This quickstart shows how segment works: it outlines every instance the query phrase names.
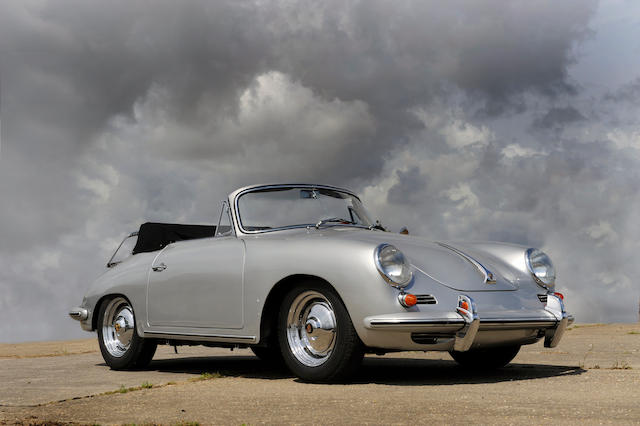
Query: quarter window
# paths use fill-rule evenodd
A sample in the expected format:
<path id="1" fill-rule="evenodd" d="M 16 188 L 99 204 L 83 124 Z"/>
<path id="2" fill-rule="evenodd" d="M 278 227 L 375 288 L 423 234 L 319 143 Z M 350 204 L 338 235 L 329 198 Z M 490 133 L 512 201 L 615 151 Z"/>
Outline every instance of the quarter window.
<path id="1" fill-rule="evenodd" d="M 228 201 L 224 201 L 222 207 L 218 223 L 216 230 L 215 237 L 219 237 L 233 235 L 233 229 L 231 221 L 231 218 Z"/>

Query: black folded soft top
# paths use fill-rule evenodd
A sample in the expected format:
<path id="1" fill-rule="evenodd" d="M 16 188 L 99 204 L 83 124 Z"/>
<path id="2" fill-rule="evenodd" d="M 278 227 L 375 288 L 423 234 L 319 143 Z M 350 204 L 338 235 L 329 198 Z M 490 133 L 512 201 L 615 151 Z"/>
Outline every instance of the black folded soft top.
<path id="1" fill-rule="evenodd" d="M 169 244 L 177 241 L 213 237 L 215 233 L 216 226 L 206 225 L 191 225 L 175 224 L 147 222 L 140 226 L 136 245 L 133 250 L 132 254 L 157 251 Z"/>

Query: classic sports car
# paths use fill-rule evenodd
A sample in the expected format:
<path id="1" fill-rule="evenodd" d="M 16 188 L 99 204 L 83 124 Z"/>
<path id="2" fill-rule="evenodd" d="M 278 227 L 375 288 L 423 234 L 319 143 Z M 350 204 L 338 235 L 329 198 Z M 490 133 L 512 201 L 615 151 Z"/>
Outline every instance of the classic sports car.
<path id="1" fill-rule="evenodd" d="M 217 226 L 146 223 L 122 242 L 107 265 L 107 269 L 90 288 L 80 306 L 69 311 L 86 331 L 96 330 L 103 358 L 112 369 L 141 368 L 150 362 L 158 344 L 198 344 L 227 347 L 250 347 L 260 359 L 284 362 L 295 375 L 309 381 L 341 381 L 357 368 L 365 352 L 381 353 L 400 350 L 447 351 L 462 366 L 487 368 L 504 366 L 515 357 L 521 346 L 543 340 L 546 347 L 555 347 L 573 318 L 565 312 L 562 294 L 554 292 L 556 272 L 548 256 L 538 249 L 499 243 L 435 243 L 419 237 L 386 232 L 379 223 L 371 220 L 357 195 L 348 190 L 323 185 L 287 184 L 251 186 L 235 190 L 223 203 Z"/>

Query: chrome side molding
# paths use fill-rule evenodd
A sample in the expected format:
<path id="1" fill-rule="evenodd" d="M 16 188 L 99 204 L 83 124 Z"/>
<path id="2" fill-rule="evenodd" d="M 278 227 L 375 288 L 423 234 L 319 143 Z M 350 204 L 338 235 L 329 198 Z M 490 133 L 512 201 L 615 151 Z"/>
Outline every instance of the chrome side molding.
<path id="1" fill-rule="evenodd" d="M 259 342 L 256 336 L 233 335 L 221 334 L 211 334 L 189 333 L 178 333 L 163 331 L 145 331 L 145 337 L 149 337 L 167 339 L 187 340 L 198 341 L 211 341 L 222 342 L 237 343 L 254 344 Z"/>

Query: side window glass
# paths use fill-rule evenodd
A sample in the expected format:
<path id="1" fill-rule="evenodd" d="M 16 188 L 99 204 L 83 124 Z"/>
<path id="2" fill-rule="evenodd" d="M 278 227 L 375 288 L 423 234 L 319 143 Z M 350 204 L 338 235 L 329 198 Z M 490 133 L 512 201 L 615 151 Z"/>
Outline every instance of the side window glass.
<path id="1" fill-rule="evenodd" d="M 233 235 L 233 229 L 231 224 L 231 220 L 228 202 L 224 201 L 222 207 L 219 219 L 216 229 L 215 237 L 217 237 Z"/>

